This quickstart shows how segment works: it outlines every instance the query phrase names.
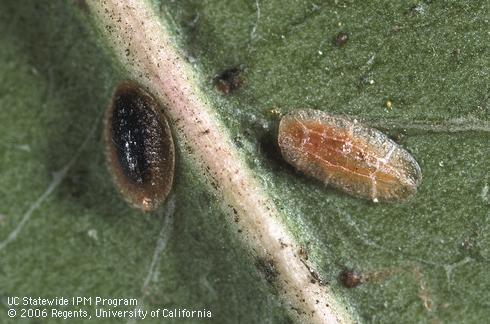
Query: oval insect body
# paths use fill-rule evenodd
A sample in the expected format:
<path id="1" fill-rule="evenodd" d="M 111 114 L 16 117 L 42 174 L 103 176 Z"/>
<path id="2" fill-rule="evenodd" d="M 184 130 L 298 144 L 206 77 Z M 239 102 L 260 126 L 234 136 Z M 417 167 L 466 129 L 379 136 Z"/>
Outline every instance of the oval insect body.
<path id="1" fill-rule="evenodd" d="M 147 211 L 155 209 L 159 204 L 165 200 L 171 188 L 173 180 L 175 159 L 175 151 L 171 132 L 167 120 L 156 100 L 137 84 L 131 81 L 123 81 L 116 87 L 111 103 L 106 112 L 104 137 L 105 141 L 107 162 L 115 183 L 122 196 L 134 207 Z"/>
<path id="2" fill-rule="evenodd" d="M 304 173 L 353 195 L 375 201 L 405 199 L 413 195 L 416 191 L 422 177 L 419 165 L 410 154 L 379 131 L 362 125 L 355 120 L 334 116 L 318 110 L 307 109 L 293 112 L 286 115 L 281 119 L 279 127 L 278 143 L 285 160 Z"/>

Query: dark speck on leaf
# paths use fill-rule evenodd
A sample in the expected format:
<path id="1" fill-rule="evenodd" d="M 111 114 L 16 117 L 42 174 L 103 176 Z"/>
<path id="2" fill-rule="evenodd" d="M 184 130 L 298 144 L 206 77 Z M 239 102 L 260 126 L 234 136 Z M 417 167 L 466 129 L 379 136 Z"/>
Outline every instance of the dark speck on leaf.
<path id="1" fill-rule="evenodd" d="M 237 90 L 241 87 L 243 83 L 242 75 L 242 69 L 239 67 L 232 67 L 222 72 L 215 78 L 214 82 L 217 89 L 224 94 L 228 94 Z"/>
<path id="2" fill-rule="evenodd" d="M 335 37 L 334 42 L 336 46 L 340 47 L 344 46 L 347 42 L 349 38 L 348 34 L 344 32 L 341 32 Z"/>
<path id="3" fill-rule="evenodd" d="M 348 288 L 352 288 L 356 287 L 365 282 L 365 279 L 363 274 L 362 273 L 347 269 L 346 269 L 341 272 L 339 276 L 339 280 L 344 286 Z"/>
<path id="4" fill-rule="evenodd" d="M 235 144 L 238 148 L 242 148 L 243 146 L 242 139 L 241 137 L 237 135 L 233 140 Z"/>

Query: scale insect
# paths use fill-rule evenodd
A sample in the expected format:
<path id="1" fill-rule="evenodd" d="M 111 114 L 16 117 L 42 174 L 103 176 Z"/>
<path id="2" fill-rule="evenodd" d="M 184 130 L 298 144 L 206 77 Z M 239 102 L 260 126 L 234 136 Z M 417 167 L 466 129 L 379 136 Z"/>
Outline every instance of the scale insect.
<path id="1" fill-rule="evenodd" d="M 116 186 L 123 197 L 130 205 L 145 211 L 155 210 L 166 198 L 171 189 L 173 181 L 175 164 L 175 150 L 172 136 L 168 122 L 156 100 L 135 82 L 131 81 L 123 81 L 116 88 L 112 97 L 111 103 L 106 111 L 104 127 L 104 138 L 106 149 L 107 164 Z"/>
<path id="2" fill-rule="evenodd" d="M 283 158 L 298 170 L 319 180 L 354 196 L 373 200 L 374 202 L 407 199 L 415 194 L 422 178 L 421 169 L 413 157 L 405 150 L 378 130 L 362 125 L 355 120 L 331 115 L 321 111 L 310 109 L 305 109 L 292 112 L 282 117 L 279 127 L 278 142 Z"/>

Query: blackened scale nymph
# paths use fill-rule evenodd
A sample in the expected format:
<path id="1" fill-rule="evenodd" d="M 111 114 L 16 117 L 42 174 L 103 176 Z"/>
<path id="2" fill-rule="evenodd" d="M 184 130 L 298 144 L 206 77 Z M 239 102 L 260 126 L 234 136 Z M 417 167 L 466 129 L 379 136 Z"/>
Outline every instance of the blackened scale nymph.
<path id="1" fill-rule="evenodd" d="M 161 108 L 153 97 L 133 81 L 123 81 L 117 86 L 106 114 L 105 123 L 105 130 L 106 152 L 109 169 L 116 185 L 122 195 L 132 206 L 148 211 L 155 209 L 159 204 L 165 200 L 171 188 L 173 180 L 175 159 L 175 151 L 170 128 Z"/>

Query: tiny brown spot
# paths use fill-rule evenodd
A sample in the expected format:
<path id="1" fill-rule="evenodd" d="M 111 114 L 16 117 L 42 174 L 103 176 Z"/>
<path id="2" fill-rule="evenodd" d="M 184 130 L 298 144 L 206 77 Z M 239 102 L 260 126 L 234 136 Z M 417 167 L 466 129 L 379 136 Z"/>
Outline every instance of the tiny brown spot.
<path id="1" fill-rule="evenodd" d="M 237 136 L 234 137 L 233 140 L 235 144 L 238 148 L 242 148 L 243 146 L 242 138 L 241 137 L 237 135 Z"/>
<path id="2" fill-rule="evenodd" d="M 308 260 L 308 253 L 305 247 L 301 246 L 298 251 L 300 256 L 301 257 L 305 260 Z"/>
<path id="3" fill-rule="evenodd" d="M 339 47 L 340 47 L 344 46 L 347 42 L 349 38 L 349 35 L 345 32 L 339 32 L 341 33 L 337 34 L 334 40 L 335 45 Z"/>
<path id="4" fill-rule="evenodd" d="M 228 94 L 237 90 L 242 86 L 243 82 L 242 75 L 241 77 L 242 72 L 241 68 L 237 67 L 234 67 L 227 69 L 222 72 L 215 78 L 214 82 L 217 89 L 224 94 Z"/>
<path id="5" fill-rule="evenodd" d="M 462 248 L 466 250 L 470 250 L 474 245 L 474 241 L 470 238 L 467 237 L 466 239 L 465 237 L 461 244 Z"/>
<path id="6" fill-rule="evenodd" d="M 346 287 L 349 288 L 353 288 L 358 286 L 366 281 L 364 276 L 362 273 L 347 269 L 345 269 L 340 273 L 339 278 L 340 282 Z"/>
<path id="7" fill-rule="evenodd" d="M 282 249 L 288 247 L 288 244 L 284 243 L 280 238 L 279 241 L 279 242 Z"/>

